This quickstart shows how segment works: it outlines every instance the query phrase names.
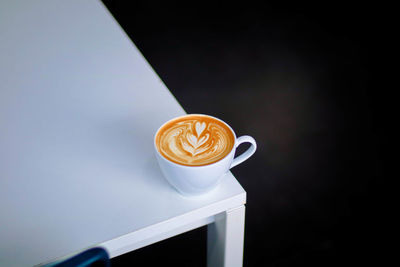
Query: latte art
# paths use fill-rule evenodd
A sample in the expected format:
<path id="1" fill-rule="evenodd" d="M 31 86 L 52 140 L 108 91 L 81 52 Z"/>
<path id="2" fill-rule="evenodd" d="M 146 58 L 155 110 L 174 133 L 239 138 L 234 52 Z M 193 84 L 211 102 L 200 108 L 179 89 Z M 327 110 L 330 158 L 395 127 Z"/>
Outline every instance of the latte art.
<path id="1" fill-rule="evenodd" d="M 234 136 L 231 130 L 225 124 L 218 120 L 211 117 L 200 115 L 189 115 L 171 121 L 162 127 L 157 134 L 156 141 L 156 145 L 160 153 L 169 160 L 182 165 L 198 166 L 210 164 L 219 160 L 228 155 L 234 145 Z"/>

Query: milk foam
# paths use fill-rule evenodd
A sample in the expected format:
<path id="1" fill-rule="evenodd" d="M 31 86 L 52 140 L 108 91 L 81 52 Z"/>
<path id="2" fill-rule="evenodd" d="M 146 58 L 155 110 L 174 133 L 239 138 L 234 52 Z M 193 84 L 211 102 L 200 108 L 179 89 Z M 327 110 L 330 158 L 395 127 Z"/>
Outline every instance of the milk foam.
<path id="1" fill-rule="evenodd" d="M 224 157 L 232 150 L 234 143 L 234 136 L 227 126 L 215 119 L 205 116 L 194 115 L 182 118 L 167 124 L 160 130 L 156 142 L 159 150 L 161 154 L 173 162 L 185 165 L 195 165 L 193 166 L 206 165 L 215 162 Z"/>

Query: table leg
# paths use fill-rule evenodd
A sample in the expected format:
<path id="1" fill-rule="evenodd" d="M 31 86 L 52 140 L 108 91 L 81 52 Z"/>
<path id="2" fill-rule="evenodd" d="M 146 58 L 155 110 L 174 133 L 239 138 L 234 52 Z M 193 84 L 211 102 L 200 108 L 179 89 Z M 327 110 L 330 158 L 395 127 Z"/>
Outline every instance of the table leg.
<path id="1" fill-rule="evenodd" d="M 214 223 L 208 225 L 207 242 L 207 263 L 208 267 L 241 267 L 243 262 L 243 252 L 244 232 L 245 210 L 245 206 L 243 205 L 225 212 L 216 216 L 216 219 Z"/>

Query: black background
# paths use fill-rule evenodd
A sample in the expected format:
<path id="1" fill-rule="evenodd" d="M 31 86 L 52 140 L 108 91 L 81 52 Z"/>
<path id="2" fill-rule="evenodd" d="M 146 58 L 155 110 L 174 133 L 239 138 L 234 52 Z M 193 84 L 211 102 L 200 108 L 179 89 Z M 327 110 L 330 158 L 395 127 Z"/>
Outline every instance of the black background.
<path id="1" fill-rule="evenodd" d="M 369 263 L 381 264 L 385 257 L 382 226 L 381 195 L 383 130 L 381 93 L 372 87 L 372 65 L 379 28 L 375 21 L 379 13 L 375 6 L 335 2 L 315 4 L 299 1 L 295 4 L 284 2 L 267 2 L 262 5 L 249 2 L 236 3 L 216 1 L 209 4 L 201 1 L 181 3 L 145 1 L 108 1 L 103 1 L 107 7 L 187 112 L 213 115 L 229 123 L 238 135 L 249 134 L 257 140 L 258 148 L 255 156 L 231 170 L 247 192 L 244 266 L 315 266 L 358 265 Z M 112 259 L 112 266 L 206 266 L 206 228 L 204 227 Z"/>

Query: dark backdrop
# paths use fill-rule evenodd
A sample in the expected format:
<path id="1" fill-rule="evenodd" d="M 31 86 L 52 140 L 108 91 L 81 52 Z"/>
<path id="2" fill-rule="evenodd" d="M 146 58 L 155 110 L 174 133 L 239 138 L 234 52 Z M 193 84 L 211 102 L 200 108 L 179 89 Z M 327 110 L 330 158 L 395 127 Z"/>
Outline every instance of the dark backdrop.
<path id="1" fill-rule="evenodd" d="M 368 263 L 380 263 L 383 259 L 380 226 L 380 209 L 378 201 L 382 173 L 380 116 L 377 107 L 381 105 L 379 93 L 371 89 L 371 68 L 377 29 L 373 19 L 377 11 L 373 6 L 339 3 L 311 5 L 300 1 L 294 5 L 283 2 L 267 2 L 262 5 L 246 2 L 235 4 L 218 1 L 208 4 L 200 1 L 176 5 L 170 2 L 139 1 L 134 4 L 127 1 L 104 1 L 105 4 L 187 112 L 209 114 L 223 119 L 233 127 L 238 135 L 249 134 L 257 140 L 258 150 L 252 158 L 231 170 L 248 193 L 246 217 L 244 266 L 318 266 L 357 265 Z M 112 266 L 206 266 L 206 228 L 201 228 L 113 259 Z"/>

